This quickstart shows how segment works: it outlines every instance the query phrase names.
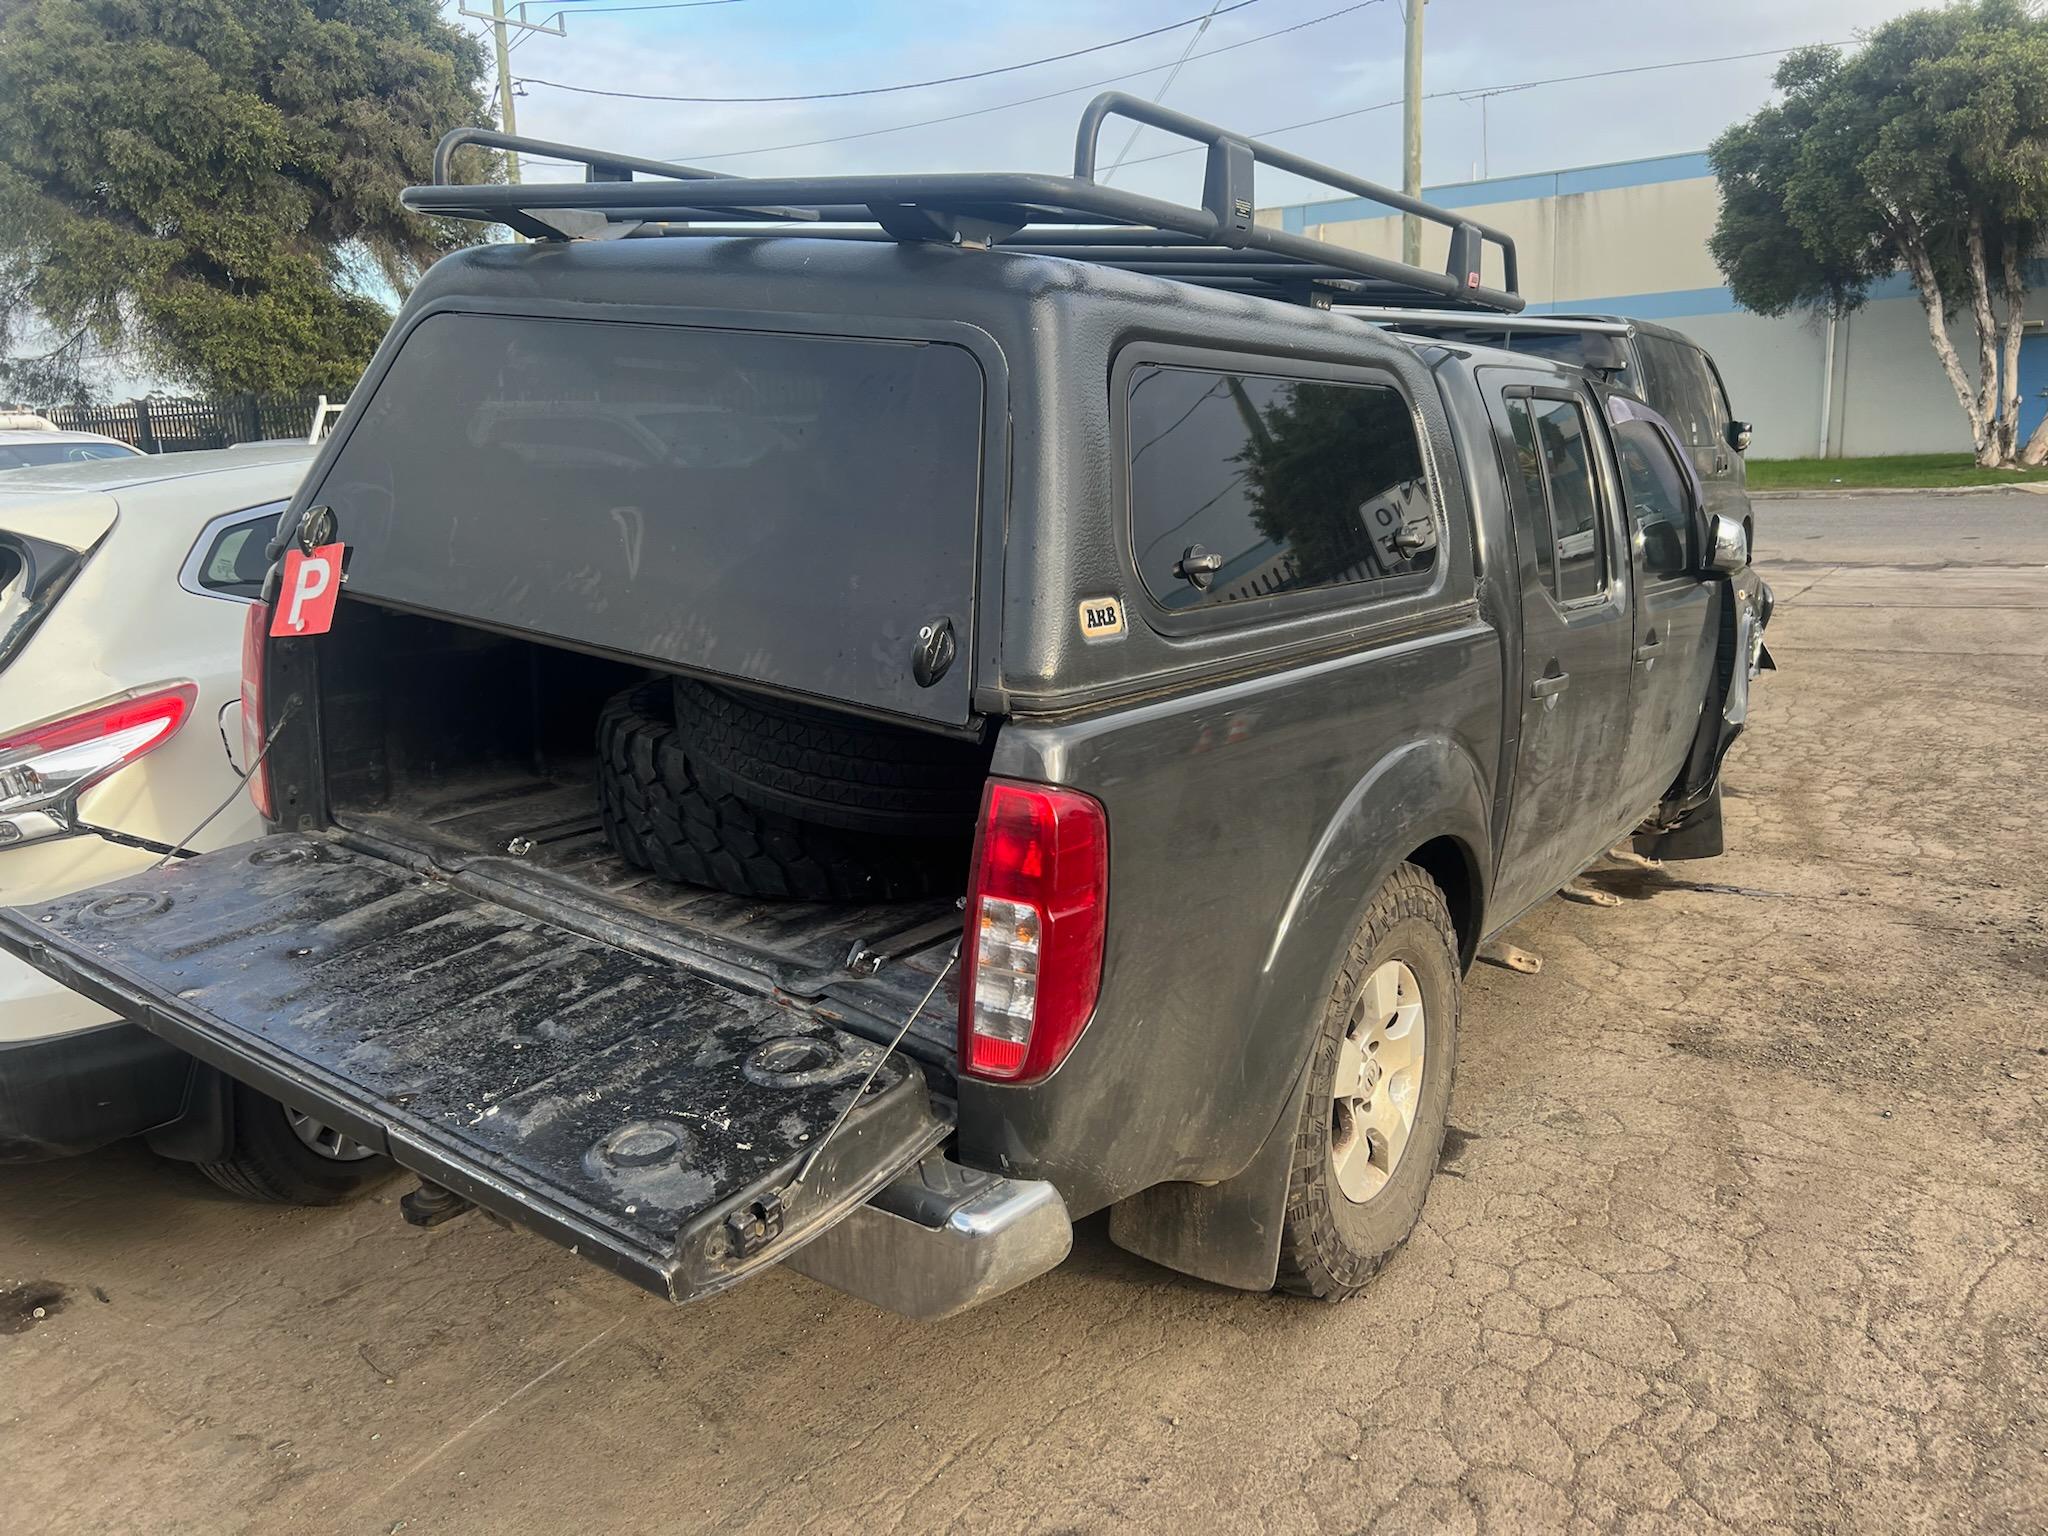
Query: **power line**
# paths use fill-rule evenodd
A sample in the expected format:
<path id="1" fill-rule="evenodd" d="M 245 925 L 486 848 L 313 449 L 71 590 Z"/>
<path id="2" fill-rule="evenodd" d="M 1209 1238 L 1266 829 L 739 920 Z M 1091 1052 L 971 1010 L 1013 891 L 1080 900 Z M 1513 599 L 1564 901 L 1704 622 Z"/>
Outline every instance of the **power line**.
<path id="1" fill-rule="evenodd" d="M 1045 93 L 935 117 L 817 139 L 708 154 L 679 152 L 664 158 L 697 163 L 832 145 L 949 123 L 1101 89 L 1175 67 L 1167 62 Z M 1214 57 L 1337 19 L 1379 4 L 1382 0 L 1357 0 L 1339 9 L 1239 41 L 1188 55 L 1180 62 L 1192 62 Z"/>
<path id="2" fill-rule="evenodd" d="M 1180 57 L 1154 92 L 1151 99 L 1155 104 L 1161 102 L 1170 90 L 1206 31 L 1217 10 L 1220 0 L 1216 0 L 1208 16 L 1204 17 L 1201 25 L 1189 39 Z M 1134 123 L 1125 141 L 1123 148 L 1116 158 L 1103 173 L 1100 179 L 1106 184 L 1123 164 L 1144 128 L 1143 123 Z"/>
<path id="3" fill-rule="evenodd" d="M 1216 15 L 1223 15 L 1257 4 L 1259 0 L 1236 0 L 1233 4 L 1122 38 L 996 68 L 893 85 L 816 93 L 748 96 L 697 96 L 624 91 L 580 86 L 531 77 L 525 78 L 525 83 L 587 95 L 627 99 L 697 104 L 766 104 L 834 100 L 881 95 L 989 78 L 1096 53 L 1201 23 Z"/>
<path id="4" fill-rule="evenodd" d="M 608 13 L 628 13 L 648 11 L 662 11 L 746 3 L 746 0 L 662 0 L 662 3 L 597 6 L 576 5 L 573 11 L 566 10 L 555 13 L 579 16 Z"/>
<path id="5" fill-rule="evenodd" d="M 1852 43 L 1832 42 L 1649 64 L 1516 82 L 1502 85 L 1457 88 L 1426 93 L 1423 99 L 1464 98 L 1482 94 L 1497 94 L 1563 83 L 1571 83 L 1733 61 L 1782 56 L 1806 47 L 1848 47 Z M 1393 99 L 1301 122 L 1257 131 L 1252 137 L 1264 138 L 1357 117 L 1399 106 L 1404 98 Z M 1149 163 L 1203 150 L 1203 145 L 1192 145 L 1185 149 L 1166 151 L 1126 162 L 1132 165 Z"/>
<path id="6" fill-rule="evenodd" d="M 748 3 L 748 0 L 660 0 L 660 3 L 592 6 L 576 5 L 575 9 L 558 8 L 548 17 L 548 21 L 558 21 L 566 15 L 580 16 L 662 11 Z M 521 36 L 510 44 L 508 52 L 515 51 L 535 33 L 522 31 Z M 488 32 L 487 28 L 475 35 L 482 37 Z"/>

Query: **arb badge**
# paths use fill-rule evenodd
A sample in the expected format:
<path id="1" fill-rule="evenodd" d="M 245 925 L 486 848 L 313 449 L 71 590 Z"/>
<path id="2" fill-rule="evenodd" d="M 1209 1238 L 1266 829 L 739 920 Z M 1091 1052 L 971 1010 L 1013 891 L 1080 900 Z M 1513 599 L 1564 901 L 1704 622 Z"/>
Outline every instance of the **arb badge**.
<path id="1" fill-rule="evenodd" d="M 1116 597 L 1100 597 L 1082 600 L 1077 607 L 1080 627 L 1084 639 L 1095 640 L 1121 636 L 1125 630 L 1125 622 L 1121 603 Z"/>

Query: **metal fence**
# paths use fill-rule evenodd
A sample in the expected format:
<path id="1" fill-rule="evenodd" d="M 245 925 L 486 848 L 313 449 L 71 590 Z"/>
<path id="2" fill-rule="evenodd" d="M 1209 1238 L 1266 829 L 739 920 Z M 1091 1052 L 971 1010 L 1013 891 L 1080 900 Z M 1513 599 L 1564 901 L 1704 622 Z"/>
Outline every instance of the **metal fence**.
<path id="1" fill-rule="evenodd" d="M 306 441 L 322 406 L 336 404 L 325 396 L 242 394 L 201 398 L 155 398 L 102 406 L 60 405 L 47 408 L 41 413 L 61 428 L 99 433 L 120 439 L 148 453 L 217 449 L 240 443 L 282 439 Z"/>

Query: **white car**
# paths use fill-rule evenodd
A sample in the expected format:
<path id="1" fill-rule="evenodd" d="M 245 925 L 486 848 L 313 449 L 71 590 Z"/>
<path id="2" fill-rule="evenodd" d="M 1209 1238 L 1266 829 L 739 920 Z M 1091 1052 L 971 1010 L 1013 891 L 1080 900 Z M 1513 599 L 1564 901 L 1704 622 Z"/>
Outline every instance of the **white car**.
<path id="1" fill-rule="evenodd" d="M 182 846 L 200 852 L 259 837 L 263 826 L 240 786 L 240 681 L 244 620 L 267 572 L 274 526 L 316 450 L 295 444 L 118 459 L 0 473 L 0 905 L 26 905 L 142 871 Z M 222 1186 L 255 1198 L 316 1202 L 343 1198 L 383 1171 L 385 1161 L 336 1132 L 254 1094 L 12 957 L 0 954 L 0 1161 L 66 1155 L 139 1133 L 161 1152 L 197 1163 Z"/>
<path id="2" fill-rule="evenodd" d="M 29 425 L 42 419 L 11 413 L 0 414 L 0 471 L 28 468 L 39 468 L 112 459 L 144 457 L 138 449 L 118 439 L 93 433 L 60 429 L 51 424 Z"/>

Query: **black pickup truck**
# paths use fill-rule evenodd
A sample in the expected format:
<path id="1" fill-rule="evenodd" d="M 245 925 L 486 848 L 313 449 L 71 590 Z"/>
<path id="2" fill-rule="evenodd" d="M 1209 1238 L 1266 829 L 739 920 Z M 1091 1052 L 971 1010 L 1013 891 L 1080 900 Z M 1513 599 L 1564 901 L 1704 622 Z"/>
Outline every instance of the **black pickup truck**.
<path id="1" fill-rule="evenodd" d="M 252 613 L 244 712 L 252 788 L 271 836 L 0 918 L 0 943 L 217 1070 L 190 1110 L 193 1156 L 234 1145 L 237 1096 L 283 1099 L 416 1173 L 416 1222 L 476 1205 L 680 1302 L 779 1262 L 913 1316 L 957 1310 L 1062 1259 L 1074 1219 L 1109 1208 L 1112 1237 L 1160 1263 L 1236 1287 L 1351 1295 L 1416 1221 L 1436 1165 L 1451 1091 L 1462 976 L 1483 943 L 1620 841 L 1684 857 L 1719 851 L 1719 764 L 1745 715 L 1769 600 L 1669 427 L 1595 368 L 1390 331 L 1343 304 L 1518 310 L 1512 241 L 1473 222 L 1212 126 L 1126 97 L 1098 100 L 1083 121 L 1075 175 L 741 178 L 466 130 L 447 141 L 436 185 L 410 190 L 415 212 L 501 223 L 531 239 L 467 250 L 437 266 L 413 294 L 282 524 L 266 603 Z M 1251 175 L 1267 163 L 1378 200 L 1449 230 L 1448 270 L 1433 272 L 1292 236 L 1255 221 Z M 1113 113 L 1198 140 L 1208 150 L 1202 206 L 1102 186 L 1094 142 Z M 454 186 L 445 153 L 466 140 L 583 162 L 580 185 Z M 346 550 L 338 602 L 325 629 L 307 618 L 320 551 Z"/>

